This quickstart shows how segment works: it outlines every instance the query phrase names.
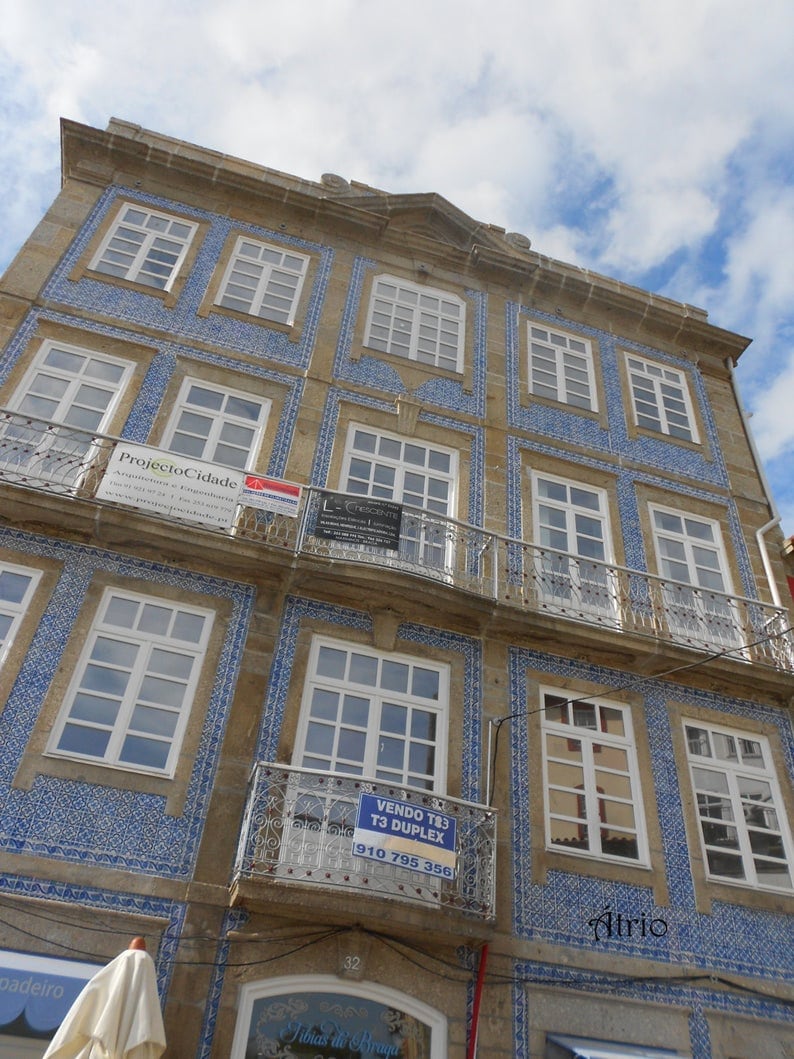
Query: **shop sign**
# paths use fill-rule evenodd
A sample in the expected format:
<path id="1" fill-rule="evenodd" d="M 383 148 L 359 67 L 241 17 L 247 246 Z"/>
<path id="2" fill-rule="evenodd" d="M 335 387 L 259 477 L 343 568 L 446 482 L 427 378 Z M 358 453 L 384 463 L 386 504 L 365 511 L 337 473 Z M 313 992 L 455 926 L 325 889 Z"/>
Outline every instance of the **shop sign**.
<path id="1" fill-rule="evenodd" d="M 0 1033 L 23 1038 L 50 1038 L 61 1023 L 75 999 L 98 969 L 98 965 L 0 950 Z"/>
<path id="2" fill-rule="evenodd" d="M 98 499 L 122 503 L 184 520 L 227 528 L 233 524 L 244 474 L 225 467 L 161 451 L 145 446 L 122 442 L 116 445 L 96 495 Z"/>
<path id="3" fill-rule="evenodd" d="M 411 1015 L 369 998 L 332 992 L 298 992 L 280 996 L 272 996 L 255 1000 L 251 1011 L 245 1059 L 255 1059 L 262 1056 L 305 1057 L 324 1059 L 403 1059 L 407 1056 L 423 1059 L 431 1058 L 431 1028 Z"/>
<path id="4" fill-rule="evenodd" d="M 399 549 L 402 506 L 393 502 L 369 498 L 355 498 L 344 494 L 322 493 L 314 533 L 318 537 L 349 543 L 365 545 L 395 551 Z"/>
<path id="5" fill-rule="evenodd" d="M 246 473 L 238 501 L 245 506 L 294 517 L 298 515 L 302 489 L 300 485 L 288 482 Z"/>
<path id="6" fill-rule="evenodd" d="M 358 813 L 353 838 L 353 855 L 376 860 L 447 879 L 455 878 L 456 856 L 456 819 L 450 815 L 409 802 L 365 793 L 359 795 Z"/>

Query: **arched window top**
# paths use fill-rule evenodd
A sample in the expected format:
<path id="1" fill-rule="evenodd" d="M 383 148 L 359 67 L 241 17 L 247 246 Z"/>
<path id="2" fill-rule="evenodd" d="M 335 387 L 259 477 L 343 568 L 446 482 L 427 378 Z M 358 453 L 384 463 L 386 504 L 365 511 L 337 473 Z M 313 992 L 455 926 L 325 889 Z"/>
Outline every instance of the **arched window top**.
<path id="1" fill-rule="evenodd" d="M 446 1019 L 440 1012 L 399 991 L 373 983 L 348 981 L 332 975 L 312 975 L 269 979 L 246 984 L 242 988 L 237 1027 L 230 1059 L 249 1059 L 262 1054 L 290 1054 L 293 1045 L 297 1056 L 308 1046 L 331 1048 L 338 1059 L 356 1059 L 368 1055 L 385 1059 L 399 1059 L 404 1053 L 403 1044 L 410 1039 L 414 1046 L 411 1054 L 418 1059 L 443 1059 L 447 1053 Z"/>

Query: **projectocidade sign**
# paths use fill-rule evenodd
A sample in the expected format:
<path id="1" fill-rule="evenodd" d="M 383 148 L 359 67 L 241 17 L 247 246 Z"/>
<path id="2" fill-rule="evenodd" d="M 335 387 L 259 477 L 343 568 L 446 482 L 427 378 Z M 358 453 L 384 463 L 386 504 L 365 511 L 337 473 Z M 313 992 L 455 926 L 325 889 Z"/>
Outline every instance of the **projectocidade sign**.
<path id="1" fill-rule="evenodd" d="M 98 499 L 126 504 L 189 521 L 229 528 L 233 523 L 244 479 L 244 473 L 202 461 L 157 450 L 150 447 L 123 442 L 117 444 L 96 494 Z"/>

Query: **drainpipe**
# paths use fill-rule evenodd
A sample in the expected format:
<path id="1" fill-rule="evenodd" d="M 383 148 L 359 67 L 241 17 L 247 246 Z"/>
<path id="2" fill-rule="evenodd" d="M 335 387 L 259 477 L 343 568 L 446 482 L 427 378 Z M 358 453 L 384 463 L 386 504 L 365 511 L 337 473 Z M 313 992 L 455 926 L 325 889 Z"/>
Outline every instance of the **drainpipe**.
<path id="1" fill-rule="evenodd" d="M 475 1059 L 477 1052 L 477 1042 L 479 1027 L 479 1020 L 481 1000 L 483 991 L 489 944 L 485 943 L 481 949 L 477 979 L 473 1004 L 471 1024 L 466 1059 Z"/>
<path id="2" fill-rule="evenodd" d="M 727 358 L 725 362 L 728 369 L 735 399 L 762 488 L 772 518 L 756 531 L 756 539 L 774 604 L 778 607 L 783 606 L 774 576 L 765 539 L 765 535 L 774 527 L 780 524 L 781 518 L 776 507 L 750 427 L 748 418 L 741 400 L 735 375 L 733 358 Z"/>

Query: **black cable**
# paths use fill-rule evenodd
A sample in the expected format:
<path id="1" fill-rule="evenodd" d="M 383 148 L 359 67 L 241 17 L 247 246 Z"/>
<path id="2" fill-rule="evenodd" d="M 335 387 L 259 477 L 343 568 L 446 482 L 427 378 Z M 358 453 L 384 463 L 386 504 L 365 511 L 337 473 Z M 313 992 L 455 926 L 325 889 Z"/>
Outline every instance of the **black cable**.
<path id="1" fill-rule="evenodd" d="M 794 1008 L 794 1000 L 708 972 L 679 975 L 628 975 L 620 976 L 587 972 L 564 980 L 550 975 L 517 975 L 501 974 L 492 970 L 486 973 L 486 984 L 492 986 L 537 985 L 552 986 L 556 988 L 594 988 L 610 991 L 626 986 L 661 985 L 697 988 L 699 983 L 717 985 L 785 1006 Z M 315 936 L 288 950 L 255 960 L 235 961 L 173 960 L 171 966 L 218 967 L 224 970 L 266 966 L 332 938 L 343 934 L 360 932 L 375 939 L 398 955 L 424 972 L 457 984 L 465 984 L 471 980 L 471 974 L 461 967 L 418 947 L 375 931 L 362 930 L 358 927 L 342 927 L 315 931 Z M 46 942 L 72 954 L 89 957 L 90 962 L 96 962 L 96 954 L 38 934 L 1 919 L 0 923 L 21 934 L 41 942 Z M 226 941 L 234 944 L 244 942 L 285 941 L 287 937 L 271 939 L 247 939 L 243 937 L 232 938 L 227 935 L 216 938 L 203 938 L 207 943 Z M 457 972 L 457 976 L 441 973 L 413 958 L 412 953 Z"/>
<path id="2" fill-rule="evenodd" d="M 594 987 L 606 991 L 617 989 L 623 986 L 662 985 L 678 985 L 686 987 L 697 988 L 699 983 L 717 985 L 786 1006 L 794 1007 L 794 998 L 785 998 L 758 988 L 744 985 L 719 975 L 705 973 L 688 975 L 670 976 L 665 975 L 633 976 L 606 976 L 600 977 L 596 974 L 588 974 L 563 980 L 557 977 L 538 975 L 516 976 L 487 974 L 486 978 L 494 984 L 509 985 L 543 985 L 558 988 Z"/>
<path id="3" fill-rule="evenodd" d="M 621 684 L 609 687 L 591 697 L 578 696 L 562 702 L 555 702 L 554 706 L 565 706 L 583 703 L 593 698 L 600 698 L 634 688 L 649 681 L 666 678 L 677 673 L 697 668 L 702 665 L 736 653 L 740 653 L 777 639 L 794 631 L 794 626 L 789 626 L 778 632 L 767 635 L 755 641 L 731 648 L 727 648 L 695 660 L 658 673 L 641 676 L 635 676 Z M 496 730 L 491 758 L 491 788 L 488 794 L 488 805 L 493 806 L 496 778 L 496 765 L 499 735 L 502 724 L 520 717 L 529 717 L 545 711 L 545 705 L 533 710 L 522 710 L 491 721 Z"/>
<path id="4" fill-rule="evenodd" d="M 170 965 L 177 966 L 239 968 L 263 965 L 286 957 L 327 939 L 346 932 L 351 928 L 329 928 L 322 932 L 316 932 L 318 936 L 310 937 L 308 941 L 289 950 L 265 958 L 235 962 L 226 962 L 219 964 L 217 960 L 174 959 Z M 29 930 L 0 918 L 0 923 L 11 930 L 40 942 L 55 946 L 67 952 L 77 955 L 89 957 L 92 963 L 97 961 L 96 953 L 75 947 Z M 216 943 L 223 940 L 235 941 L 224 937 L 207 940 Z"/>

